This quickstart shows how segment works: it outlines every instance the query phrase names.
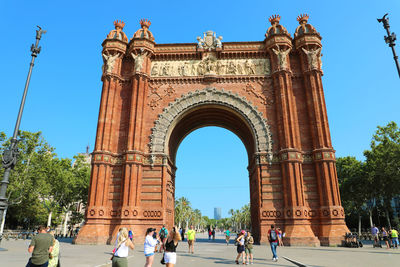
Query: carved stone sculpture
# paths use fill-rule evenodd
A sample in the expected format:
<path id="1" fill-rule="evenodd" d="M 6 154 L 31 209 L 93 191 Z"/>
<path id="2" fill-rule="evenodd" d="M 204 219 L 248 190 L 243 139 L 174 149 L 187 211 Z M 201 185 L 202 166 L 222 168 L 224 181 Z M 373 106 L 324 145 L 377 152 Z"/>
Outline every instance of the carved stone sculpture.
<path id="1" fill-rule="evenodd" d="M 103 57 L 104 63 L 102 67 L 102 71 L 104 72 L 104 68 L 106 73 L 111 73 L 114 67 L 114 64 L 116 60 L 119 56 L 119 53 L 116 53 L 116 54 L 112 56 L 113 55 L 107 55 L 103 53 Z"/>
<path id="2" fill-rule="evenodd" d="M 308 68 L 309 70 L 318 69 L 318 61 L 320 61 L 320 54 L 321 48 L 318 48 L 314 50 L 313 49 L 307 50 L 303 48 L 302 49 L 305 54 L 306 54 L 308 63 Z"/>
<path id="3" fill-rule="evenodd" d="M 278 50 L 272 48 L 273 53 L 274 52 L 278 59 L 278 69 L 280 70 L 287 69 L 287 56 L 289 53 L 291 49 L 289 48 L 285 50 L 283 50 L 278 47 Z"/>
<path id="4" fill-rule="evenodd" d="M 143 63 L 146 56 L 147 56 L 147 52 L 145 52 L 141 51 L 141 53 L 137 55 L 136 55 L 133 53 L 131 53 L 131 54 L 135 61 L 135 71 L 137 72 L 141 71 L 143 67 Z"/>
<path id="5" fill-rule="evenodd" d="M 222 48 L 222 36 L 216 37 L 216 33 L 212 31 L 208 31 L 204 33 L 203 34 L 203 38 L 199 37 L 197 37 L 198 44 L 197 47 L 203 49 L 212 50 L 216 48 Z"/>

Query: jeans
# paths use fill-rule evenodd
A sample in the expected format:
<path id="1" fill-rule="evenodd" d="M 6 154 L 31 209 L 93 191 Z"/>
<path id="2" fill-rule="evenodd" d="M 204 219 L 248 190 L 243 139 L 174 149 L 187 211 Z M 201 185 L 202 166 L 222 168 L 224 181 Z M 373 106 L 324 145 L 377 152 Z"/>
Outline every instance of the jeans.
<path id="1" fill-rule="evenodd" d="M 392 238 L 393 247 L 397 247 L 396 248 L 399 246 L 399 242 L 398 238 Z"/>
<path id="2" fill-rule="evenodd" d="M 27 267 L 47 267 L 48 265 L 48 261 L 45 263 L 41 265 L 36 265 L 31 262 L 31 260 L 30 258 L 26 266 Z"/>
<path id="3" fill-rule="evenodd" d="M 273 258 L 276 259 L 278 258 L 276 251 L 277 246 L 277 242 L 272 242 L 270 243 L 272 254 L 273 254 Z"/>

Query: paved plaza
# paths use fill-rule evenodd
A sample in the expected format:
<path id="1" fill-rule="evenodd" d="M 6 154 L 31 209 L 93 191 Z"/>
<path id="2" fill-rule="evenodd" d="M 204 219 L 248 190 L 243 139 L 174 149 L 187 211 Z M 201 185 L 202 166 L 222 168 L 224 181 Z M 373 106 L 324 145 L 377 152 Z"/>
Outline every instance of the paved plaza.
<path id="1" fill-rule="evenodd" d="M 309 266 L 400 266 L 400 250 L 389 250 L 382 248 L 372 248 L 372 245 L 368 244 L 361 248 L 305 247 L 278 247 L 279 262 L 272 262 L 272 255 L 269 246 L 265 245 L 255 246 L 254 253 L 255 257 L 253 266 L 296 266 L 282 258 L 285 257 L 295 260 Z M 236 254 L 236 248 L 231 239 L 231 244 L 227 246 L 222 235 L 218 235 L 215 241 L 209 241 L 205 235 L 198 235 L 198 241 L 195 247 L 195 254 L 187 254 L 187 242 L 180 243 L 177 250 L 178 258 L 176 266 L 189 267 L 199 267 L 236 265 L 234 261 Z M 109 245 L 99 245 L 95 246 L 87 245 L 72 245 L 70 239 L 66 239 L 60 241 L 61 261 L 63 267 L 106 267 L 111 266 L 109 258 L 110 258 L 113 247 Z M 1 247 L 9 250 L 0 252 L 0 267 L 15 267 L 22 266 L 24 267 L 29 257 L 27 250 L 30 240 L 10 240 L 1 242 Z M 129 261 L 129 266 L 144 266 L 145 259 L 143 253 L 143 244 L 136 244 L 135 250 L 130 252 Z M 153 266 L 161 266 L 160 261 L 162 254 L 157 254 Z"/>

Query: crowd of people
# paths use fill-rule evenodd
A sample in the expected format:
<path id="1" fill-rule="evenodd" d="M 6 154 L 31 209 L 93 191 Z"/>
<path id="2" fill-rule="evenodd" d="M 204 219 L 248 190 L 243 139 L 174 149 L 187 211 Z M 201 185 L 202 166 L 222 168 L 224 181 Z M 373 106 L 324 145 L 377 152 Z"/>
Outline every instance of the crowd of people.
<path id="1" fill-rule="evenodd" d="M 145 234 L 144 249 L 145 263 L 144 267 L 152 267 L 154 260 L 155 252 L 164 253 L 160 264 L 164 264 L 168 267 L 172 267 L 176 264 L 177 260 L 176 250 L 179 242 L 186 237 L 188 245 L 188 254 L 194 254 L 194 250 L 196 238 L 196 231 L 192 225 L 187 232 L 174 226 L 168 230 L 165 225 L 158 231 L 152 227 L 147 229 Z M 40 226 L 38 229 L 38 234 L 33 237 L 29 246 L 28 252 L 33 254 L 25 267 L 60 267 L 59 252 L 59 242 L 54 236 L 54 232 L 48 227 Z M 111 259 L 112 267 L 127 267 L 129 250 L 133 250 L 135 247 L 133 240 L 133 232 L 124 227 L 119 229 L 116 237 Z M 237 255 L 235 261 L 238 265 L 240 259 L 243 264 L 253 264 L 253 248 L 254 240 L 250 231 L 241 230 L 235 239 Z M 282 245 L 283 232 L 272 225 L 268 232 L 268 236 L 274 261 L 278 260 L 276 249 L 278 245 Z M 232 233 L 230 228 L 223 231 L 228 246 Z M 215 229 L 209 229 L 209 239 L 215 239 Z"/>
<path id="2" fill-rule="evenodd" d="M 371 229 L 371 234 L 373 238 L 374 242 L 374 247 L 381 247 L 380 240 L 381 240 L 380 235 L 385 243 L 387 249 L 393 248 L 394 249 L 398 249 L 399 245 L 398 235 L 398 231 L 396 229 L 389 227 L 388 231 L 385 227 L 382 227 L 380 231 L 379 228 L 374 225 Z"/>
<path id="3" fill-rule="evenodd" d="M 235 261 L 236 264 L 239 264 L 239 260 L 241 259 L 242 264 L 253 264 L 253 248 L 254 240 L 252 235 L 250 231 L 241 230 L 235 240 L 235 244 L 237 248 L 237 255 Z M 271 229 L 268 230 L 268 239 L 271 249 L 272 255 L 273 255 L 272 259 L 274 262 L 278 261 L 277 250 L 277 246 L 283 246 L 282 238 L 284 235 L 279 227 L 276 230 L 274 225 L 271 225 Z M 225 234 L 227 245 L 229 245 L 230 236 L 231 232 L 230 233 L 229 229 L 225 231 Z"/>

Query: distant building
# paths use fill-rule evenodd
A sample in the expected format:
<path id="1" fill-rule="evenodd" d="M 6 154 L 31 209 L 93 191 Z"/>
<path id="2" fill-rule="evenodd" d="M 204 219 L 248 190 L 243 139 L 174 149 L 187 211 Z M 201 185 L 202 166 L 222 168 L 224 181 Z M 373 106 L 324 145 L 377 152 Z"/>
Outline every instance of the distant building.
<path id="1" fill-rule="evenodd" d="M 221 208 L 217 207 L 215 208 L 214 209 L 214 219 L 219 220 L 221 219 Z"/>

